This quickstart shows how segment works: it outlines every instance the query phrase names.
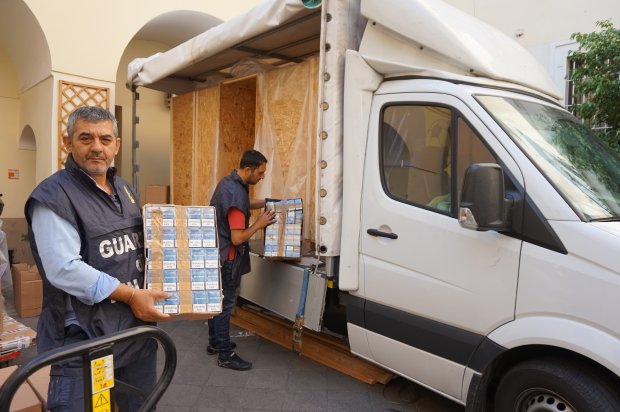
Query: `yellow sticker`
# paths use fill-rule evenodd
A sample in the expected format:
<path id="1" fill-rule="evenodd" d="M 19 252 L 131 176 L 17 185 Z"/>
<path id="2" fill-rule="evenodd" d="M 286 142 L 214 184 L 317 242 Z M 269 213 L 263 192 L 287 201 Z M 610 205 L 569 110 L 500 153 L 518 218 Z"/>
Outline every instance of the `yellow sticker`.
<path id="1" fill-rule="evenodd" d="M 114 387 L 114 374 L 113 355 L 108 355 L 97 359 L 91 360 L 91 373 L 92 393 L 95 394 L 105 389 L 108 389 Z"/>
<path id="2" fill-rule="evenodd" d="M 135 201 L 133 197 L 127 187 L 128 186 L 124 186 L 124 189 L 131 202 L 135 204 Z"/>
<path id="3" fill-rule="evenodd" d="M 112 405 L 110 397 L 110 391 L 111 390 L 107 389 L 103 391 L 92 395 L 92 412 L 112 412 Z"/>

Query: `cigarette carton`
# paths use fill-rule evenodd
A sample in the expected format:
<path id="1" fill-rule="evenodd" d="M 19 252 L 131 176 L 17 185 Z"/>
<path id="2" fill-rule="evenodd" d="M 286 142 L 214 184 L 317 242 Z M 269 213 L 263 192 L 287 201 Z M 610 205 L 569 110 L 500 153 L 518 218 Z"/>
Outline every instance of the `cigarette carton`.
<path id="1" fill-rule="evenodd" d="M 221 283 L 215 209 L 207 206 L 183 206 L 146 204 L 143 209 L 147 266 L 145 283 L 147 288 L 165 291 L 171 294 L 170 298 L 156 303 L 156 307 L 164 313 L 174 315 L 189 315 L 193 318 L 209 316 L 221 312 Z"/>
<path id="2" fill-rule="evenodd" d="M 303 203 L 301 198 L 280 200 L 274 199 L 267 199 L 265 209 L 275 211 L 275 223 L 265 228 L 264 237 L 264 257 L 273 258 L 287 260 L 297 260 L 301 258 L 302 229 L 303 215 Z"/>

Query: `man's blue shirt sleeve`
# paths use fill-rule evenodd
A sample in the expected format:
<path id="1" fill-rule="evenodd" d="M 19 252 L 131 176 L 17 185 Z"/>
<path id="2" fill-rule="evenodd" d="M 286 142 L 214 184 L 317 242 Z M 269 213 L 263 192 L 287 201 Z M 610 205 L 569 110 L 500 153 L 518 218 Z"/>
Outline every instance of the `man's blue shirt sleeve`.
<path id="1" fill-rule="evenodd" d="M 39 202 L 34 201 L 31 207 L 31 224 L 40 258 L 48 280 L 54 286 L 75 297 L 83 303 L 91 305 L 107 298 L 120 284 L 119 280 L 94 268 L 83 261 L 80 252 L 80 240 L 79 233 L 70 223 L 59 216 L 50 209 Z"/>

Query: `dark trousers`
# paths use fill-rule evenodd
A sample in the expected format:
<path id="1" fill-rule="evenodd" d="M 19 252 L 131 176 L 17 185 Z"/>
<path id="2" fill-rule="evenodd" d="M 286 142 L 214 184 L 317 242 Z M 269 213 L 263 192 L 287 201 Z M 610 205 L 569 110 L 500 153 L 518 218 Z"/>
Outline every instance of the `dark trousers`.
<path id="1" fill-rule="evenodd" d="M 84 392 L 82 362 L 77 358 L 61 365 L 53 365 L 50 374 L 50 382 L 48 390 L 48 400 L 47 407 L 50 412 L 79 412 L 84 411 Z M 122 381 L 139 389 L 148 397 L 154 386 L 156 377 L 156 351 L 152 350 L 147 356 L 122 367 L 114 369 L 114 380 Z M 113 389 L 120 412 L 131 412 L 139 409 L 143 402 L 136 397 L 121 393 L 118 389 Z M 65 345 L 89 339 L 84 331 L 77 325 L 72 325 L 66 328 L 66 334 Z"/>
<path id="2" fill-rule="evenodd" d="M 213 318 L 208 320 L 209 338 L 209 345 L 215 348 L 219 349 L 219 357 L 226 360 L 233 353 L 230 342 L 230 318 L 236 302 L 236 291 L 240 283 L 240 276 L 232 274 L 232 261 L 227 260 L 222 267 L 222 285 L 223 293 L 222 312 Z"/>

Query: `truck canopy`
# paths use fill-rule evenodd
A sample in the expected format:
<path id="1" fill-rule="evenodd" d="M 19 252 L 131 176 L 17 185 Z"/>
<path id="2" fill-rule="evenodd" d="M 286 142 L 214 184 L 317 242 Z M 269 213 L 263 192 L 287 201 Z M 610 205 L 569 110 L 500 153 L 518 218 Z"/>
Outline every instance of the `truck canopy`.
<path id="1" fill-rule="evenodd" d="M 361 14 L 389 36 L 377 36 L 362 47 L 360 53 L 377 72 L 385 76 L 430 74 L 450 78 L 456 76 L 482 77 L 521 85 L 555 98 L 559 97 L 553 82 L 542 66 L 517 42 L 498 30 L 468 14 L 439 0 L 361 0 Z M 268 64 L 275 65 L 299 61 L 319 52 L 321 44 L 321 10 L 304 7 L 302 0 L 266 0 L 245 13 L 220 24 L 168 51 L 132 61 L 128 68 L 127 86 L 142 86 L 171 93 L 180 94 L 199 89 L 231 76 L 226 70 L 245 58 L 257 58 Z M 342 1 L 336 3 L 359 3 L 360 0 Z M 343 29 L 356 31 L 356 27 L 348 27 L 344 24 Z M 355 20 L 350 15 L 348 21 L 341 23 L 348 23 Z M 349 7 L 349 13 L 360 8 Z"/>
<path id="2" fill-rule="evenodd" d="M 342 223 L 343 113 L 345 56 L 347 50 L 353 50 L 381 77 L 422 76 L 524 90 L 553 100 L 559 97 L 549 76 L 539 63 L 515 41 L 498 30 L 439 0 L 323 0 L 321 7 L 308 8 L 299 0 L 267 0 L 243 14 L 220 24 L 168 51 L 132 61 L 129 65 L 127 85 L 131 88 L 140 86 L 180 95 L 250 75 L 247 68 L 262 66 L 276 67 L 303 61 L 312 56 L 319 56 L 317 84 L 318 94 L 315 107 L 307 107 L 305 112 L 317 116 L 316 129 L 310 137 L 306 131 L 298 133 L 301 140 L 316 139 L 316 168 L 313 200 L 316 204 L 311 221 L 314 228 L 312 235 L 317 253 L 324 256 L 340 256 Z M 276 138 L 257 135 L 257 139 L 271 139 L 268 146 L 275 144 Z M 257 142 L 257 149 L 262 150 L 267 145 Z"/>

